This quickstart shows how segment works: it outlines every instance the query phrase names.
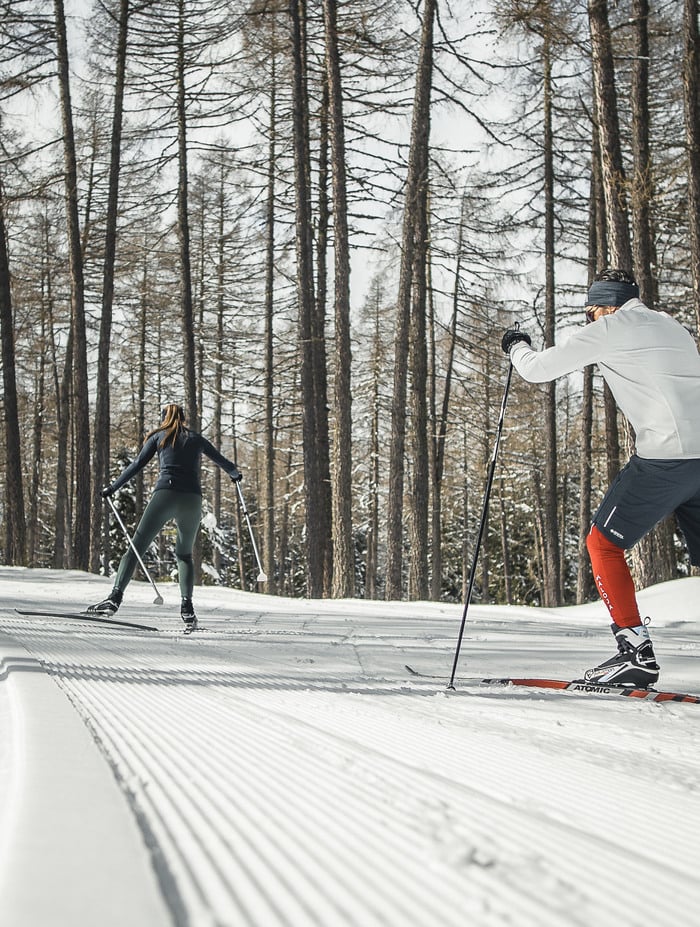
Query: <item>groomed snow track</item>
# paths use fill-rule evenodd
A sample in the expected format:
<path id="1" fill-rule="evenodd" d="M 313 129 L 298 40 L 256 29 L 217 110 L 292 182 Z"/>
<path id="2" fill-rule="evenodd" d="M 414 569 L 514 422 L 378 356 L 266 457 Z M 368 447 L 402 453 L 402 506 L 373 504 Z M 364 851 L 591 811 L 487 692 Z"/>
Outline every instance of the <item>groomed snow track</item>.
<path id="1" fill-rule="evenodd" d="M 0 715 L 13 732 L 1 752 L 2 903 L 30 904 L 30 883 L 41 884 L 47 904 L 7 923 L 20 927 L 90 927 L 112 923 L 103 913 L 121 898 L 117 924 L 187 927 L 451 927 L 504 925 L 558 927 L 607 923 L 653 923 L 658 927 L 678 927 L 700 908 L 697 860 L 700 849 L 697 710 L 690 706 L 619 703 L 493 689 L 448 695 L 434 683 L 405 679 L 407 622 L 398 617 L 344 616 L 336 609 L 260 614 L 260 598 L 242 598 L 226 616 L 199 618 L 209 629 L 185 638 L 172 620 L 158 634 L 72 625 L 66 621 L 29 621 L 2 611 Z M 73 857 L 84 839 L 80 862 Z M 44 864 L 46 882 L 35 873 Z"/>

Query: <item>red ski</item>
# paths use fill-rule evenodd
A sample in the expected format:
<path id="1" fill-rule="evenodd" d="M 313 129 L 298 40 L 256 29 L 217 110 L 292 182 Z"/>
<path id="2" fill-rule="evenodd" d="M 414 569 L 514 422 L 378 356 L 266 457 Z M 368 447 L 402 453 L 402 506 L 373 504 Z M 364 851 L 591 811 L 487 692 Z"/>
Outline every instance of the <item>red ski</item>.
<path id="1" fill-rule="evenodd" d="M 514 686 L 574 692 L 583 695 L 620 696 L 658 702 L 668 701 L 700 704 L 700 695 L 687 694 L 668 691 L 660 691 L 652 688 L 642 689 L 621 686 L 590 683 L 585 680 L 561 680 L 523 677 L 477 678 L 459 679 L 460 686 Z M 423 673 L 406 664 L 406 668 L 412 675 L 422 678 L 447 681 L 448 677 Z"/>

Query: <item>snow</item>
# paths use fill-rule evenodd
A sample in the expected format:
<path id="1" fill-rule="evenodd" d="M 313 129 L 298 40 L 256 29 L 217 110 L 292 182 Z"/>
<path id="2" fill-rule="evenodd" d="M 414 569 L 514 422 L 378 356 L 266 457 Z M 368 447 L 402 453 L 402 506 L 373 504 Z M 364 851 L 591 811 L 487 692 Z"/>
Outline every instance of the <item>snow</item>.
<path id="1" fill-rule="evenodd" d="M 215 587 L 194 590 L 202 631 L 183 636 L 176 585 L 163 587 L 164 606 L 155 607 L 151 586 L 133 582 L 118 617 L 157 625 L 157 633 L 61 619 L 20 617 L 15 608 L 78 609 L 105 596 L 109 581 L 86 574 L 0 567 L 0 923 L 9 927 L 92 927 L 99 925 L 219 927 L 449 927 L 505 925 L 552 927 L 598 923 L 653 923 L 658 927 L 698 924 L 700 837 L 700 706 L 499 687 L 460 686 L 447 693 L 444 682 L 410 677 L 403 665 L 449 676 L 462 608 L 446 604 L 289 600 Z M 520 675 L 572 678 L 613 652 L 606 613 L 598 604 L 560 609 L 472 606 L 460 659 L 460 677 Z M 662 688 L 700 693 L 700 579 L 691 578 L 645 590 L 640 596 L 662 667 Z"/>

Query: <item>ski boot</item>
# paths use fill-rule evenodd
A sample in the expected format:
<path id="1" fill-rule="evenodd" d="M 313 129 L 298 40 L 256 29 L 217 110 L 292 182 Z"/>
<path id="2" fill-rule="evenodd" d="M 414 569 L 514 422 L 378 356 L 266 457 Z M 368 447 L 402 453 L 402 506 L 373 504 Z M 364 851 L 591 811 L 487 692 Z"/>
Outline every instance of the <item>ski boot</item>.
<path id="1" fill-rule="evenodd" d="M 112 615 L 117 611 L 121 604 L 123 596 L 123 592 L 115 587 L 111 592 L 108 597 L 98 603 L 87 608 L 88 613 L 93 614 Z"/>
<path id="2" fill-rule="evenodd" d="M 598 666 L 585 672 L 585 681 L 589 683 L 615 685 L 636 688 L 647 688 L 658 681 L 659 669 L 647 628 L 643 625 L 632 627 L 620 627 L 613 623 L 611 629 L 617 641 L 618 653 Z"/>
<path id="3" fill-rule="evenodd" d="M 196 630 L 198 624 L 196 615 L 194 611 L 192 600 L 188 597 L 183 597 L 181 604 L 181 615 L 182 619 L 185 624 L 185 634 L 189 634 Z"/>

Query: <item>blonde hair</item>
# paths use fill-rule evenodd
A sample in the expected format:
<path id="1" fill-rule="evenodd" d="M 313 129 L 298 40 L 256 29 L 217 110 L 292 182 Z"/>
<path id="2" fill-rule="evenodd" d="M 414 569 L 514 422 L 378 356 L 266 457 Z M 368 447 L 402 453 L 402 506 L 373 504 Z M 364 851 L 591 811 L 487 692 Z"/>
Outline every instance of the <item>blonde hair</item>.
<path id="1" fill-rule="evenodd" d="M 185 428 L 186 424 L 184 411 L 182 407 L 176 403 L 168 403 L 163 410 L 160 425 L 151 431 L 146 435 L 145 441 L 155 434 L 162 432 L 163 436 L 159 442 L 159 447 L 162 448 L 168 445 L 174 446 L 181 431 Z"/>

